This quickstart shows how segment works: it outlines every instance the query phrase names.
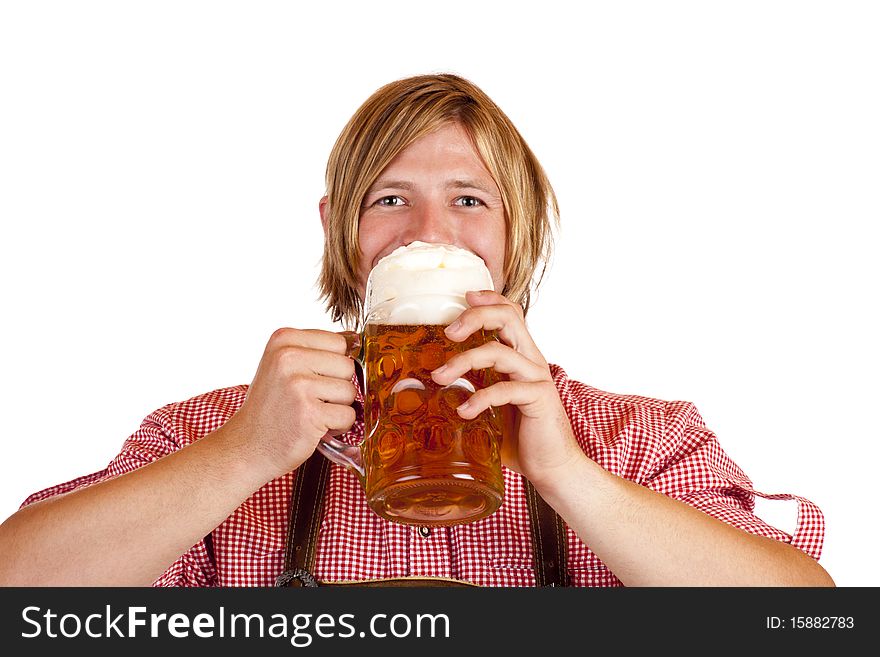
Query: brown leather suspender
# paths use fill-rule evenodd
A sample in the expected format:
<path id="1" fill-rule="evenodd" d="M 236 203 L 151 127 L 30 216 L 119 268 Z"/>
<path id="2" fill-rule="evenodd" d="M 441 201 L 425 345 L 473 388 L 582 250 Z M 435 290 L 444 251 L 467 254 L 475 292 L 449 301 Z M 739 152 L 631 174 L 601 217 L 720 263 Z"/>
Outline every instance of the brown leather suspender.
<path id="1" fill-rule="evenodd" d="M 312 574 L 315 561 L 318 530 L 322 515 L 324 495 L 329 472 L 329 461 L 316 451 L 297 471 L 292 493 L 284 572 L 276 579 L 275 587 L 317 587 L 318 583 Z M 565 586 L 569 584 L 567 569 L 567 546 L 565 525 L 559 516 L 538 494 L 530 482 L 525 482 L 530 520 L 537 586 Z M 406 579 L 386 580 L 375 584 L 384 586 L 429 585 L 457 585 L 441 579 L 436 580 L 415 578 L 408 584 Z"/>
<path id="2" fill-rule="evenodd" d="M 325 489 L 331 463 L 316 450 L 299 468 L 296 473 L 291 499 L 290 516 L 286 543 L 285 570 L 276 580 L 276 587 L 295 586 L 316 587 L 317 583 L 312 574 L 316 553 L 317 536 L 322 514 Z"/>
<path id="3" fill-rule="evenodd" d="M 569 586 L 567 567 L 567 536 L 565 523 L 555 511 L 538 493 L 528 479 L 524 480 L 530 519 L 533 552 L 535 561 L 536 585 L 540 587 Z"/>

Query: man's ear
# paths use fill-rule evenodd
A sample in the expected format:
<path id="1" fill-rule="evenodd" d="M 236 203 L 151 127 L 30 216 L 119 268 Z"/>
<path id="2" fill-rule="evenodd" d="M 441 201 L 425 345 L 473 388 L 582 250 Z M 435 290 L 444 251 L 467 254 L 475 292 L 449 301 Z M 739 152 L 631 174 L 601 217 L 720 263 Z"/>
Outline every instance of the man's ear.
<path id="1" fill-rule="evenodd" d="M 326 239 L 328 226 L 327 223 L 326 209 L 328 198 L 326 195 L 320 199 L 319 204 L 319 212 L 324 233 Z"/>

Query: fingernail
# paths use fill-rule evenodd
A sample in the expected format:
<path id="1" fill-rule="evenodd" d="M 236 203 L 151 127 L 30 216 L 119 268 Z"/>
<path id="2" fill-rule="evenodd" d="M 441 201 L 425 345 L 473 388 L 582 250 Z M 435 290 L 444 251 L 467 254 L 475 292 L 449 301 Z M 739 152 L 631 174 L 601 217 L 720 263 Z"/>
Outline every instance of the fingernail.
<path id="1" fill-rule="evenodd" d="M 439 374 L 446 370 L 447 369 L 447 365 L 445 364 L 441 366 L 432 371 L 432 374 Z"/>
<path id="2" fill-rule="evenodd" d="M 465 402 L 459 406 L 455 409 L 459 412 L 466 411 L 469 406 L 470 406 L 470 403 L 471 402 L 467 401 Z"/>
<path id="3" fill-rule="evenodd" d="M 445 328 L 444 332 L 448 335 L 457 332 L 461 328 L 461 324 L 460 320 L 455 320 L 454 322 Z"/>

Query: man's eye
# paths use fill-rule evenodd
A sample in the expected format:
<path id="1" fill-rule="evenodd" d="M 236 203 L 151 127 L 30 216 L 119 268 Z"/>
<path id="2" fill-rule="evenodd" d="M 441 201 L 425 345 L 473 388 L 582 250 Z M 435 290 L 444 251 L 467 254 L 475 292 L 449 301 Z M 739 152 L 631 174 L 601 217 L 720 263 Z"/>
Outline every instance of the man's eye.
<path id="1" fill-rule="evenodd" d="M 463 196 L 456 199 L 455 204 L 465 207 L 476 207 L 484 205 L 482 201 L 476 197 L 470 196 Z"/>
<path id="2" fill-rule="evenodd" d="M 404 200 L 399 196 L 386 196 L 381 198 L 376 201 L 376 205 L 390 207 L 395 207 L 403 204 Z"/>

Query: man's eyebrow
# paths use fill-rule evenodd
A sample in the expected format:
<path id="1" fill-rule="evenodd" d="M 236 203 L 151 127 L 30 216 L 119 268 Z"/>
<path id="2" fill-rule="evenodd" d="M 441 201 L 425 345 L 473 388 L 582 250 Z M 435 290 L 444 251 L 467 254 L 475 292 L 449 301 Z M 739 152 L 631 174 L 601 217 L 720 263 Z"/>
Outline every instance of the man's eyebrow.
<path id="1" fill-rule="evenodd" d="M 494 186 L 478 180 L 470 179 L 452 179 L 445 184 L 448 189 L 476 189 L 493 196 L 497 196 L 498 190 L 494 188 Z"/>
<path id="2" fill-rule="evenodd" d="M 390 189 L 400 189 L 410 191 L 415 187 L 411 182 L 403 180 L 384 180 L 380 179 L 370 186 L 368 193 L 375 192 L 379 190 Z"/>
<path id="3" fill-rule="evenodd" d="M 446 181 L 445 186 L 448 189 L 475 189 L 492 196 L 498 196 L 498 190 L 492 185 L 487 182 L 475 179 L 465 178 L 457 178 Z M 410 181 L 405 180 L 381 179 L 375 182 L 369 189 L 367 193 L 375 193 L 381 190 L 397 190 L 412 191 L 416 186 Z"/>

